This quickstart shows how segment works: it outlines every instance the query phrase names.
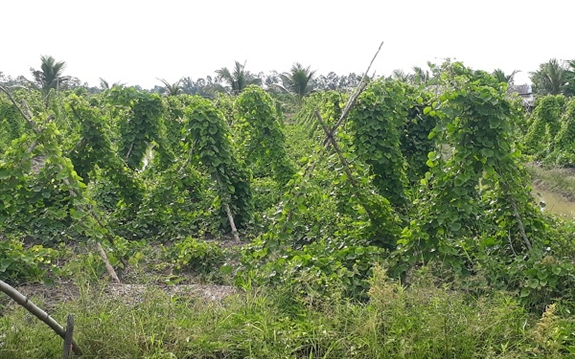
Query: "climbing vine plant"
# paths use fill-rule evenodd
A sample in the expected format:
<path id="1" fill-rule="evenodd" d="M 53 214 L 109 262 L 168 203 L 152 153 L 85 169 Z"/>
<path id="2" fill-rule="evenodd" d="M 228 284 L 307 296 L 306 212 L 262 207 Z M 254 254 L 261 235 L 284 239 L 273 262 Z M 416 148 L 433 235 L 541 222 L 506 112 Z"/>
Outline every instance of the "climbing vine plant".
<path id="1" fill-rule="evenodd" d="M 163 120 L 159 128 L 159 134 L 155 140 L 157 144 L 154 149 L 157 158 L 152 161 L 152 165 L 158 166 L 160 170 L 164 170 L 172 166 L 175 162 L 180 161 L 178 157 L 183 155 L 182 138 L 183 124 L 185 116 L 185 109 L 189 103 L 189 96 L 179 95 L 181 96 L 167 96 L 163 98 L 164 106 L 165 110 Z"/>
<path id="2" fill-rule="evenodd" d="M 339 118 L 349 96 L 347 94 L 334 91 L 325 91 L 311 94 L 310 96 L 304 98 L 302 105 L 298 112 L 294 116 L 294 120 L 301 126 L 305 128 L 308 136 L 323 140 L 325 135 L 318 122 L 314 113 L 316 109 L 320 112 L 321 117 L 325 120 L 328 125 L 333 125 Z"/>
<path id="3" fill-rule="evenodd" d="M 538 103 L 533 112 L 533 121 L 524 139 L 526 154 L 534 155 L 538 159 L 543 159 L 550 153 L 554 151 L 554 141 L 561 127 L 560 119 L 565 103 L 565 97 L 562 95 L 548 95 L 539 99 Z"/>
<path id="4" fill-rule="evenodd" d="M 140 169 L 142 165 L 144 157 L 152 141 L 157 139 L 164 109 L 162 101 L 160 96 L 156 94 L 150 94 L 139 91 L 132 88 L 127 88 L 113 87 L 107 95 L 112 104 L 125 106 L 129 109 L 124 116 L 119 119 L 119 136 L 118 150 L 120 155 L 131 169 Z"/>
<path id="5" fill-rule="evenodd" d="M 546 162 L 565 167 L 575 167 L 575 98 L 572 98 L 566 103 L 565 110 L 561 118 L 561 127 L 555 139 L 553 149 L 555 150 L 547 157 Z"/>
<path id="6" fill-rule="evenodd" d="M 407 165 L 400 146 L 401 142 L 400 131 L 407 119 L 411 105 L 410 100 L 406 93 L 406 85 L 397 81 L 389 81 L 379 80 L 370 84 L 358 99 L 357 103 L 350 113 L 350 122 L 358 157 L 369 165 L 374 176 L 374 184 L 380 194 L 389 200 L 396 210 L 405 213 L 408 206 L 407 183 L 406 171 Z"/>
<path id="7" fill-rule="evenodd" d="M 412 88 L 408 88 L 407 94 L 411 101 L 411 106 L 408 112 L 408 117 L 400 128 L 401 151 L 405 159 L 407 166 L 407 177 L 409 184 L 409 191 L 412 198 L 416 196 L 414 193 L 418 188 L 421 180 L 429 169 L 427 165 L 427 157 L 428 153 L 434 151 L 438 145 L 434 138 L 430 138 L 430 134 L 436 125 L 436 118 L 425 111 L 425 108 L 433 104 L 432 97 L 429 93 Z"/>
<path id="8" fill-rule="evenodd" d="M 42 243 L 51 243 L 95 234 L 94 222 L 83 209 L 88 203 L 84 195 L 85 186 L 74 170 L 73 164 L 63 153 L 59 145 L 58 131 L 54 123 L 48 123 L 40 128 L 35 125 L 36 118 L 30 118 L 30 132 L 13 141 L 4 153 L 0 161 L 0 226 L 4 234 L 19 234 L 28 236 Z"/>
<path id="9" fill-rule="evenodd" d="M 70 157 L 77 173 L 86 183 L 90 183 L 90 176 L 95 167 L 99 165 L 103 167 L 107 165 L 115 156 L 112 149 L 111 143 L 107 135 L 106 122 L 102 115 L 96 108 L 91 106 L 83 99 L 75 95 L 71 95 L 67 100 L 66 105 L 67 109 L 71 112 L 76 121 L 80 123 L 80 138 L 74 147 L 70 152 Z"/>
<path id="10" fill-rule="evenodd" d="M 294 169 L 286 155 L 285 138 L 280 120 L 280 116 L 277 112 L 273 99 L 258 86 L 250 86 L 239 95 L 235 103 L 235 110 L 237 118 L 236 125 L 236 130 L 242 149 L 241 153 L 247 165 L 255 168 L 257 172 L 267 175 L 271 173 L 278 183 L 284 186 L 294 174 Z"/>
<path id="11" fill-rule="evenodd" d="M 451 70 L 456 74 L 451 88 L 442 95 L 436 108 L 428 107 L 423 111 L 437 117 L 439 123 L 431 136 L 443 135 L 454 150 L 447 158 L 436 152 L 430 152 L 428 156 L 430 171 L 422 181 L 425 193 L 415 204 L 416 218 L 406 230 L 400 243 L 403 249 L 418 252 L 411 259 L 429 259 L 439 255 L 455 268 L 464 269 L 470 253 L 479 245 L 475 241 L 477 237 L 489 238 L 484 244 L 523 253 L 532 249 L 534 235 L 545 226 L 530 194 L 529 178 L 521 164 L 521 155 L 514 143 L 513 135 L 518 111 L 504 95 L 506 89 L 487 73 L 471 70 L 458 63 L 454 63 Z"/>
<path id="12" fill-rule="evenodd" d="M 207 170 L 217 185 L 217 190 L 222 206 L 229 205 L 232 214 L 238 227 L 246 225 L 251 215 L 251 192 L 249 180 L 250 175 L 243 164 L 238 161 L 233 151 L 229 129 L 221 112 L 208 100 L 196 97 L 186 109 L 186 117 L 185 128 L 191 153 Z M 222 222 L 227 222 L 229 218 L 223 214 Z"/>
<path id="13" fill-rule="evenodd" d="M 2 130 L 0 134 L 0 152 L 3 152 L 5 148 L 9 145 L 11 141 L 20 137 L 24 133 L 25 129 L 24 121 L 21 117 L 16 106 L 9 102 L 4 97 L 0 95 L 0 127 Z"/>

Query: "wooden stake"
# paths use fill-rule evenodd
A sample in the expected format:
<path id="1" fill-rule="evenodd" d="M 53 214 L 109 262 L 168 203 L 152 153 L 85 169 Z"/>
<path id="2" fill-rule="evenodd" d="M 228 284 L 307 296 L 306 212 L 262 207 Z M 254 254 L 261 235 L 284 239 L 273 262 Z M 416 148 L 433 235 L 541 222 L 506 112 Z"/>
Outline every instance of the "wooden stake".
<path id="1" fill-rule="evenodd" d="M 228 218 L 232 231 L 232 235 L 234 236 L 234 240 L 239 242 L 240 240 L 240 238 L 236 227 L 235 222 L 233 218 L 232 213 L 228 204 L 225 204 L 225 207 Z"/>
<path id="2" fill-rule="evenodd" d="M 334 126 L 326 131 L 326 127 L 322 126 L 326 134 L 326 138 L 323 143 L 324 148 L 329 146 L 331 142 L 330 138 L 332 139 L 337 129 L 346 119 L 354 105 L 357 99 L 366 87 L 369 70 L 370 70 L 372 65 L 379 53 L 384 43 L 383 40 L 379 46 L 360 82 L 349 99 L 340 117 Z M 304 177 L 311 176 L 311 174 L 314 170 L 316 165 L 319 161 L 315 161 L 308 165 L 304 171 Z M 293 212 L 290 212 L 281 230 L 281 233 L 286 233 L 287 225 L 292 218 Z M 346 170 L 346 174 L 350 180 L 355 182 L 352 176 Z M 371 219 L 372 218 L 370 212 L 366 210 Z M 318 115 L 317 108 L 316 110 L 316 118 Z M 267 244 L 267 240 L 264 244 L 264 248 Z M 321 116 L 318 117 L 321 121 Z M 340 163 L 342 158 L 340 157 Z M 295 195 L 299 197 L 299 194 Z"/>
<path id="3" fill-rule="evenodd" d="M 360 82 L 354 91 L 347 103 L 340 117 L 336 123 L 331 129 L 328 136 L 324 142 L 324 146 L 327 146 L 329 143 L 329 137 L 332 137 L 337 129 L 343 122 L 347 117 L 349 113 L 355 104 L 358 98 L 367 86 L 368 73 L 372 65 L 379 53 L 382 47 L 384 42 L 381 43 L 370 63 Z"/>
<path id="4" fill-rule="evenodd" d="M 532 250 L 532 246 L 526 234 L 522 219 L 518 211 L 517 206 L 515 199 L 511 197 L 512 206 L 514 211 L 514 215 L 517 219 L 520 232 L 520 234 L 528 250 Z"/>
<path id="5" fill-rule="evenodd" d="M 27 116 L 22 109 L 16 102 L 9 92 L 4 86 L 0 85 L 0 91 L 4 92 L 8 97 L 15 107 L 17 108 L 24 119 L 29 125 L 35 133 L 39 133 L 40 132 L 35 122 L 32 121 L 31 116 Z"/>
<path id="6" fill-rule="evenodd" d="M 17 303 L 23 307 L 40 320 L 46 324 L 58 335 L 65 340 L 66 332 L 62 326 L 47 313 L 33 303 L 25 296 L 8 284 L 1 280 L 0 281 L 0 291 L 4 293 L 14 300 Z M 77 355 L 82 355 L 82 352 L 74 339 L 71 339 L 72 351 Z"/>
<path id="7" fill-rule="evenodd" d="M 117 283 L 121 283 L 121 282 L 114 269 L 110 263 L 106 254 L 102 246 L 99 242 L 96 242 L 98 252 L 104 263 L 107 271 L 111 278 Z"/>
<path id="8" fill-rule="evenodd" d="M 63 348 L 63 359 L 69 359 L 73 348 L 73 342 L 74 320 L 72 314 L 68 314 L 67 320 L 67 324 L 65 332 Z"/>
<path id="9" fill-rule="evenodd" d="M 228 198 L 221 198 L 221 200 L 226 211 L 227 216 L 232 230 L 232 234 L 235 240 L 239 242 L 241 240 L 240 239 L 230 207 L 229 208 L 229 196 L 227 196 Z M 223 191 L 224 188 L 222 184 L 218 173 L 216 169 L 215 174 L 217 183 L 221 190 Z"/>
<path id="10" fill-rule="evenodd" d="M 343 155 L 343 153 L 340 148 L 332 134 L 323 120 L 318 110 L 316 108 L 315 114 L 327 137 L 328 144 L 331 144 L 336 153 L 350 183 L 357 193 L 359 198 L 359 203 L 364 209 L 372 222 L 374 217 L 372 212 L 369 206 L 363 201 L 360 188 L 351 171 L 349 164 Z"/>

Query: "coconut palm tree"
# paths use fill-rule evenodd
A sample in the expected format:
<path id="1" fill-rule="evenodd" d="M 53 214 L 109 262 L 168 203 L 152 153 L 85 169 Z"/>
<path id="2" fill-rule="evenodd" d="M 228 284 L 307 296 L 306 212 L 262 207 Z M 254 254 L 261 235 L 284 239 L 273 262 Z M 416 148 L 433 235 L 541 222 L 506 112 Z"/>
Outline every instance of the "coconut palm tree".
<path id="1" fill-rule="evenodd" d="M 279 75 L 283 85 L 281 88 L 290 93 L 296 96 L 299 101 L 314 90 L 314 86 L 313 77 L 316 71 L 311 71 L 309 65 L 306 69 L 300 63 L 296 62 L 292 67 L 290 71 Z"/>
<path id="2" fill-rule="evenodd" d="M 164 92 L 162 92 L 168 96 L 175 96 L 183 92 L 182 79 L 181 79 L 176 82 L 172 84 L 170 84 L 167 80 L 163 79 L 157 79 L 160 81 L 164 84 L 163 88 Z"/>
<path id="3" fill-rule="evenodd" d="M 512 73 L 508 75 L 507 76 L 503 70 L 498 68 L 493 71 L 492 74 L 500 83 L 502 82 L 507 84 L 510 86 L 514 85 L 514 76 L 521 71 L 516 70 L 512 71 Z"/>
<path id="4" fill-rule="evenodd" d="M 568 85 L 565 94 L 569 96 L 575 96 L 575 60 L 569 60 L 567 63 L 567 69 L 568 77 L 567 75 Z"/>
<path id="5" fill-rule="evenodd" d="M 99 79 L 100 81 L 100 86 L 101 90 L 107 90 L 116 87 L 123 87 L 127 84 L 126 83 L 118 82 L 116 82 L 111 85 L 110 86 L 109 82 L 104 79 L 100 77 Z"/>
<path id="6" fill-rule="evenodd" d="M 408 82 L 409 80 L 409 75 L 404 72 L 404 71 L 400 69 L 397 69 L 393 70 L 391 75 L 390 78 L 396 80 L 403 82 Z"/>
<path id="7" fill-rule="evenodd" d="M 49 94 L 50 90 L 58 90 L 70 80 L 70 76 L 62 76 L 66 66 L 65 62 L 62 61 L 58 62 L 51 56 L 43 56 L 41 58 L 41 70 L 36 70 L 30 67 L 30 70 L 34 78 L 35 83 L 30 82 L 45 95 Z"/>
<path id="8" fill-rule="evenodd" d="M 432 78 L 429 71 L 417 66 L 412 67 L 414 74 L 409 77 L 411 77 L 411 81 L 413 84 L 420 85 L 425 85 L 429 83 Z"/>
<path id="9" fill-rule="evenodd" d="M 557 95 L 565 92 L 569 86 L 569 78 L 570 76 L 569 71 L 562 63 L 562 62 L 556 59 L 552 59 L 545 63 L 541 64 L 538 70 L 530 73 L 530 77 L 533 84 L 533 92 L 541 95 L 550 94 Z"/>
<path id="10" fill-rule="evenodd" d="M 243 65 L 236 61 L 235 62 L 235 66 L 232 72 L 226 67 L 220 69 L 215 71 L 219 78 L 227 83 L 230 88 L 233 94 L 237 94 L 250 85 L 261 85 L 261 79 L 257 78 L 247 71 L 245 71 L 245 62 Z"/>
<path id="11" fill-rule="evenodd" d="M 100 88 L 103 90 L 109 89 L 110 87 L 109 83 L 101 77 L 99 78 L 100 82 Z"/>
<path id="12" fill-rule="evenodd" d="M 321 90 L 337 90 L 340 82 L 340 78 L 335 72 L 331 71 L 327 75 L 320 75 L 316 78 L 314 82 L 316 87 L 317 88 Z"/>

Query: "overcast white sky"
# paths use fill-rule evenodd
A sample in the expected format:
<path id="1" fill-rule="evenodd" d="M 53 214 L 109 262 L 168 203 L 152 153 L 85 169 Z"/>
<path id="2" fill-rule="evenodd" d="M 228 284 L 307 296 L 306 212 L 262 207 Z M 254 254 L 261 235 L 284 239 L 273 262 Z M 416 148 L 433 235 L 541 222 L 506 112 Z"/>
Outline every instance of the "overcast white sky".
<path id="1" fill-rule="evenodd" d="M 488 70 L 501 67 L 506 73 L 516 69 L 524 72 L 516 77 L 516 83 L 527 81 L 528 73 L 551 58 L 575 59 L 575 0 L 490 0 L 428 1 L 310 0 L 225 1 L 221 0 L 68 0 L 0 0 L 0 71 L 13 76 L 22 75 L 29 76 L 30 67 L 38 68 L 40 55 L 50 55 L 67 63 L 66 74 L 76 76 L 92 85 L 99 85 L 99 76 L 110 82 L 120 81 L 149 88 L 161 83 L 155 78 L 164 78 L 173 83 L 182 76 L 203 77 L 224 66 L 233 67 L 234 60 L 247 61 L 247 69 L 252 72 L 287 71 L 296 60 L 324 75 L 333 70 L 339 74 L 364 71 L 381 41 L 385 43 L 373 68 L 379 74 L 390 74 L 393 69 L 409 70 L 414 65 L 424 66 L 426 61 L 439 62 L 446 57 L 455 58 L 474 68 Z"/>

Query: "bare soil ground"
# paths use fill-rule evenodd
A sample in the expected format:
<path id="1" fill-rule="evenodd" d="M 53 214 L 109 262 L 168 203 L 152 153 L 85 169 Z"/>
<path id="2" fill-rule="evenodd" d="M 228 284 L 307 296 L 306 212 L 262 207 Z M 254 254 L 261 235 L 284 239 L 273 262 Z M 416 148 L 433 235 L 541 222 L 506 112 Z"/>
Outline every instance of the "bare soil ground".
<path id="1" fill-rule="evenodd" d="M 147 284 L 122 284 L 110 283 L 103 287 L 98 289 L 111 298 L 117 299 L 127 304 L 136 304 L 142 301 L 148 291 L 162 291 L 170 296 L 185 299 L 191 299 L 202 300 L 208 302 L 220 302 L 225 298 L 236 293 L 236 289 L 231 286 L 224 285 L 202 284 L 169 285 Z M 80 289 L 72 283 L 62 282 L 49 286 L 40 283 L 32 284 L 28 284 L 16 287 L 17 290 L 37 304 L 49 313 L 55 310 L 58 305 L 62 305 L 69 301 L 75 300 L 81 297 Z M 17 304 L 7 298 L 3 298 L 6 305 L 11 306 Z"/>

